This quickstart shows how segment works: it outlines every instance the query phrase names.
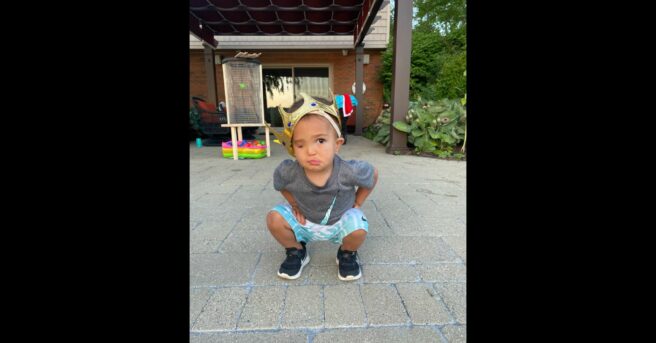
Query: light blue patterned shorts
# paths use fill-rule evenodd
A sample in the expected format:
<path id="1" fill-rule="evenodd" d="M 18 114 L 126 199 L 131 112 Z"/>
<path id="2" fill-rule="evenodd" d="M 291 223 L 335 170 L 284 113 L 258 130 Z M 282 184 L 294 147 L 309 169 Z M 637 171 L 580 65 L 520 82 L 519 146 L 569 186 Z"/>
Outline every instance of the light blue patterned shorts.
<path id="1" fill-rule="evenodd" d="M 332 225 L 324 225 L 313 223 L 306 218 L 306 224 L 302 225 L 298 222 L 292 211 L 291 206 L 287 204 L 281 204 L 274 207 L 271 211 L 276 211 L 288 222 L 295 234 L 297 241 L 311 242 L 312 241 L 329 240 L 334 243 L 341 244 L 344 237 L 356 230 L 363 229 L 368 232 L 368 223 L 366 218 L 361 210 L 356 208 L 352 208 L 346 211 L 338 221 Z"/>

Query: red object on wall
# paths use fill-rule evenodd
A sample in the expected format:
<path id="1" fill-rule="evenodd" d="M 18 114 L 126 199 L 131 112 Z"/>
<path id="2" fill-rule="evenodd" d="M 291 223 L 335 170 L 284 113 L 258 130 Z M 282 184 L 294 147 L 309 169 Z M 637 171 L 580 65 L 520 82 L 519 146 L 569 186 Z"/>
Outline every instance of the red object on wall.
<path id="1" fill-rule="evenodd" d="M 353 106 L 353 113 L 348 117 L 347 118 L 347 126 L 355 126 L 356 124 L 356 120 L 355 120 L 357 108 L 357 106 Z"/>
<path id="2" fill-rule="evenodd" d="M 210 103 L 203 101 L 198 101 L 198 106 L 205 111 L 210 112 L 216 112 L 216 105 L 212 104 L 214 103 Z"/>

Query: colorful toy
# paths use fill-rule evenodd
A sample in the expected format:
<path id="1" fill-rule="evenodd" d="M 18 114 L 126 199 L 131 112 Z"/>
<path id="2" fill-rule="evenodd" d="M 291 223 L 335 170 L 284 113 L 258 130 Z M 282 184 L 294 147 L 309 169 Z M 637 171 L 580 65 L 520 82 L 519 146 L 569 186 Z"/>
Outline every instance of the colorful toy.
<path id="1" fill-rule="evenodd" d="M 257 159 L 262 158 L 267 156 L 267 147 L 264 143 L 264 141 L 257 140 L 245 141 L 247 140 L 238 141 L 237 146 L 238 150 L 237 154 L 239 159 Z M 232 141 L 222 142 L 222 154 L 224 158 L 233 158 L 233 150 Z"/>

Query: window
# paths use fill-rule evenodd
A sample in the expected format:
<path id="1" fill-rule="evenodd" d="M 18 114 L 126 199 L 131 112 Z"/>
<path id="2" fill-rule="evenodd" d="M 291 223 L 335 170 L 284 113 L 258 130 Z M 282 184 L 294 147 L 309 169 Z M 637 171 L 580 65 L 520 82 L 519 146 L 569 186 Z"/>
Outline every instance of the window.
<path id="1" fill-rule="evenodd" d="M 302 92 L 331 101 L 329 67 L 303 67 L 263 67 L 263 71 L 265 119 L 269 123 L 273 126 L 282 126 L 282 122 L 277 107 L 281 106 L 288 109 L 295 101 L 301 99 L 300 92 Z"/>

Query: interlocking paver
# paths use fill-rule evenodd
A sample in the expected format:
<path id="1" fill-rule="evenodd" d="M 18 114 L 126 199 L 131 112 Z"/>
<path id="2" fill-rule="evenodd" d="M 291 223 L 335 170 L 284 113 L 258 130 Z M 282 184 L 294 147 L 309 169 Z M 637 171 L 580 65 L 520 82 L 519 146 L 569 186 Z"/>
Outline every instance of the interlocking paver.
<path id="1" fill-rule="evenodd" d="M 406 324 L 410 321 L 405 310 L 400 297 L 394 285 L 382 284 L 365 284 L 361 286 L 362 296 L 369 325 L 385 325 L 394 324 L 401 325 Z"/>
<path id="2" fill-rule="evenodd" d="M 364 283 L 384 283 L 407 282 L 416 282 L 420 280 L 416 270 L 415 265 L 405 264 L 367 264 L 363 266 L 363 273 Z"/>
<path id="3" fill-rule="evenodd" d="M 190 291 L 190 326 L 192 326 L 195 321 L 210 297 L 214 293 L 214 289 L 208 288 L 191 288 Z"/>
<path id="4" fill-rule="evenodd" d="M 285 307 L 283 316 L 282 327 L 287 328 L 305 327 L 312 328 L 321 327 L 323 324 L 324 311 L 323 310 L 323 291 L 322 286 L 316 285 L 310 285 L 306 286 L 291 286 L 287 288 L 287 293 L 285 301 Z"/>
<path id="5" fill-rule="evenodd" d="M 255 253 L 242 253 L 233 252 L 229 253 L 190 254 L 190 281 L 192 286 L 216 286 L 239 285 L 244 285 L 248 283 L 255 268 L 259 255 Z"/>
<path id="6" fill-rule="evenodd" d="M 365 310 L 360 293 L 359 284 L 349 283 L 348 284 L 328 285 L 324 287 L 325 319 L 325 327 L 356 327 L 365 325 Z"/>
<path id="7" fill-rule="evenodd" d="M 440 330 L 449 343 L 466 343 L 466 325 L 446 325 Z"/>
<path id="8" fill-rule="evenodd" d="M 452 321 L 448 310 L 434 291 L 431 284 L 413 283 L 400 283 L 396 285 L 403 300 L 405 306 L 413 324 L 446 324 Z"/>
<path id="9" fill-rule="evenodd" d="M 456 282 L 466 282 L 466 266 L 462 263 L 440 263 L 438 264 L 431 264 L 415 265 L 423 281 L 440 282 L 447 282 L 451 281 Z"/>
<path id="10" fill-rule="evenodd" d="M 197 330 L 233 330 L 236 326 L 239 313 L 246 301 L 247 289 L 238 287 L 230 287 L 226 288 L 218 288 L 209 299 L 197 319 L 192 329 Z"/>
<path id="11" fill-rule="evenodd" d="M 250 294 L 248 296 L 248 300 L 239 319 L 238 328 L 243 329 L 269 329 L 278 328 L 284 304 L 286 287 L 274 286 L 262 286 L 260 287 L 253 287 Z"/>
<path id="12" fill-rule="evenodd" d="M 466 302 L 463 300 L 466 299 L 466 283 L 446 282 L 444 283 L 436 283 L 435 288 L 443 300 L 447 307 L 448 307 L 458 323 L 462 324 L 466 324 Z"/>
<path id="13" fill-rule="evenodd" d="M 429 343 L 441 342 L 441 338 L 435 330 L 425 327 L 400 327 L 396 328 L 384 327 L 373 327 L 365 329 L 354 329 L 346 330 L 344 329 L 332 330 L 319 333 L 314 337 L 313 343 L 340 343 L 363 342 L 398 342 Z"/>
<path id="14" fill-rule="evenodd" d="M 221 333 L 199 334 L 192 334 L 190 337 L 190 343 L 272 343 L 307 343 L 307 334 L 302 331 L 281 331 L 279 332 L 243 332 Z"/>

